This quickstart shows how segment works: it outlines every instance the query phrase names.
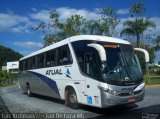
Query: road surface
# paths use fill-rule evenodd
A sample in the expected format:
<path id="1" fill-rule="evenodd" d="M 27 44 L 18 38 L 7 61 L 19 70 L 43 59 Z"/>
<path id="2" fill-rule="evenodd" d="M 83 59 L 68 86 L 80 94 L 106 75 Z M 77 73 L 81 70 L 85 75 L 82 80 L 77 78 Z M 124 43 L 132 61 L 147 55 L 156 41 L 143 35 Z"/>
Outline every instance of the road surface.
<path id="1" fill-rule="evenodd" d="M 29 97 L 16 86 L 12 86 L 10 87 L 0 88 L 0 118 L 8 118 L 13 118 L 13 114 L 25 113 L 30 114 L 30 113 L 35 114 L 35 113 L 44 114 L 67 114 L 69 115 L 61 116 L 56 116 L 56 118 L 63 118 L 61 117 L 68 118 L 75 118 L 75 116 L 69 114 L 78 114 L 77 118 L 102 119 L 120 119 L 118 118 L 127 119 L 133 119 L 137 118 L 142 119 L 160 119 L 160 88 L 146 88 L 146 92 L 144 100 L 135 104 L 127 105 L 123 106 L 119 106 L 111 108 L 103 109 L 95 108 L 87 106 L 81 105 L 79 109 L 73 109 L 64 106 L 64 101 L 60 101 L 53 98 L 45 97 L 46 96 L 34 95 L 33 97 Z M 5 114 L 9 114 L 10 115 L 5 115 Z M 9 116 L 12 115 L 11 117 Z M 40 117 L 43 118 L 45 117 Z"/>

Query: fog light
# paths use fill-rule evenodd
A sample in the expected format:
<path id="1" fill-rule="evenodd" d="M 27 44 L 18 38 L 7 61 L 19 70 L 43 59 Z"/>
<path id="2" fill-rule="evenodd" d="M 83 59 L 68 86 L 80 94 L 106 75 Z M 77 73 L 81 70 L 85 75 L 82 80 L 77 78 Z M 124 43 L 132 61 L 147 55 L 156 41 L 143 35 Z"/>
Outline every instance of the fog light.
<path id="1" fill-rule="evenodd" d="M 111 101 L 110 99 L 106 99 L 106 103 L 108 104 L 112 102 Z"/>

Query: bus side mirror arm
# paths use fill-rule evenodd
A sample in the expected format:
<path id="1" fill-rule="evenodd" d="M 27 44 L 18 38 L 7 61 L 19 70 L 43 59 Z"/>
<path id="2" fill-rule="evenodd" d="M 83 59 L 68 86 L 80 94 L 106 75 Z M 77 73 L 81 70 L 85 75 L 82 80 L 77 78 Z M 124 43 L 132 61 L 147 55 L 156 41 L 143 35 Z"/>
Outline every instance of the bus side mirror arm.
<path id="1" fill-rule="evenodd" d="M 147 50 L 140 48 L 134 48 L 134 50 L 141 52 L 143 52 L 145 56 L 145 60 L 147 64 L 149 61 L 149 54 Z"/>
<path id="2" fill-rule="evenodd" d="M 102 62 L 107 60 L 106 56 L 106 52 L 103 46 L 100 45 L 95 43 L 92 43 L 87 45 L 88 47 L 92 47 L 96 49 L 98 52 L 100 56 L 100 58 Z"/>

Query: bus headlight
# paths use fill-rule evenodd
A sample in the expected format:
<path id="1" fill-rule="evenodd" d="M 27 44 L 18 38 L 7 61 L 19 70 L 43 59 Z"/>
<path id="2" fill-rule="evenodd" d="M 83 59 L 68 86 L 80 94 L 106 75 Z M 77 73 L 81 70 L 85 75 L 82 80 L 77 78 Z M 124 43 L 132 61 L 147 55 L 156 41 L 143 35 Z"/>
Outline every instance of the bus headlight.
<path id="1" fill-rule="evenodd" d="M 104 92 L 108 93 L 112 95 L 117 95 L 121 92 L 114 90 L 112 90 L 108 88 L 103 88 L 105 87 L 98 86 L 99 89 L 104 91 Z"/>
<path id="2" fill-rule="evenodd" d="M 119 91 L 108 89 L 109 90 L 104 90 L 105 92 L 110 94 L 113 95 L 118 95 L 119 93 Z"/>

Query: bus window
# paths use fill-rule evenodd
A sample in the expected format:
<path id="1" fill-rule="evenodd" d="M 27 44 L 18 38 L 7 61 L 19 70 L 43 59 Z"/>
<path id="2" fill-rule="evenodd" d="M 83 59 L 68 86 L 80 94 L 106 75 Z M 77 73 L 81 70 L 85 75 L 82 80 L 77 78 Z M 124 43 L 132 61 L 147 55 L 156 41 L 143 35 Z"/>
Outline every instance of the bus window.
<path id="1" fill-rule="evenodd" d="M 46 67 L 55 66 L 56 64 L 56 56 L 55 58 L 56 54 L 56 50 L 53 50 L 46 52 L 46 64 L 45 62 L 46 66 Z"/>
<path id="2" fill-rule="evenodd" d="M 77 57 L 78 62 L 81 69 L 83 73 L 85 72 L 84 69 L 84 58 L 82 54 L 81 56 L 79 52 L 79 55 Z"/>
<path id="3" fill-rule="evenodd" d="M 66 46 L 63 46 L 57 49 L 57 59 L 58 63 L 57 61 L 58 65 L 67 65 L 72 63 L 72 59 L 70 51 L 68 45 L 64 45 Z"/>
<path id="4" fill-rule="evenodd" d="M 23 61 L 20 61 L 19 63 L 19 67 L 20 71 L 23 71 Z"/>
<path id="5" fill-rule="evenodd" d="M 89 53 L 91 54 L 86 54 L 85 57 L 85 71 L 86 75 L 87 75 L 95 79 L 99 78 L 98 77 L 98 74 L 96 62 L 95 57 L 93 53 Z"/>
<path id="6" fill-rule="evenodd" d="M 36 67 L 36 56 L 34 56 L 30 58 L 30 69 L 35 69 Z"/>
<path id="7" fill-rule="evenodd" d="M 51 52 L 49 51 L 47 52 L 46 53 L 46 64 L 45 62 L 46 66 L 46 67 L 50 67 L 51 65 Z"/>
<path id="8" fill-rule="evenodd" d="M 56 64 L 56 50 L 52 50 L 51 52 L 50 50 L 50 62 L 51 66 L 55 66 Z"/>
<path id="9" fill-rule="evenodd" d="M 29 59 L 25 59 L 23 63 L 23 70 L 28 70 L 29 68 L 29 63 L 30 65 Z"/>
<path id="10" fill-rule="evenodd" d="M 44 66 L 44 53 L 37 56 L 37 68 L 43 68 Z"/>

